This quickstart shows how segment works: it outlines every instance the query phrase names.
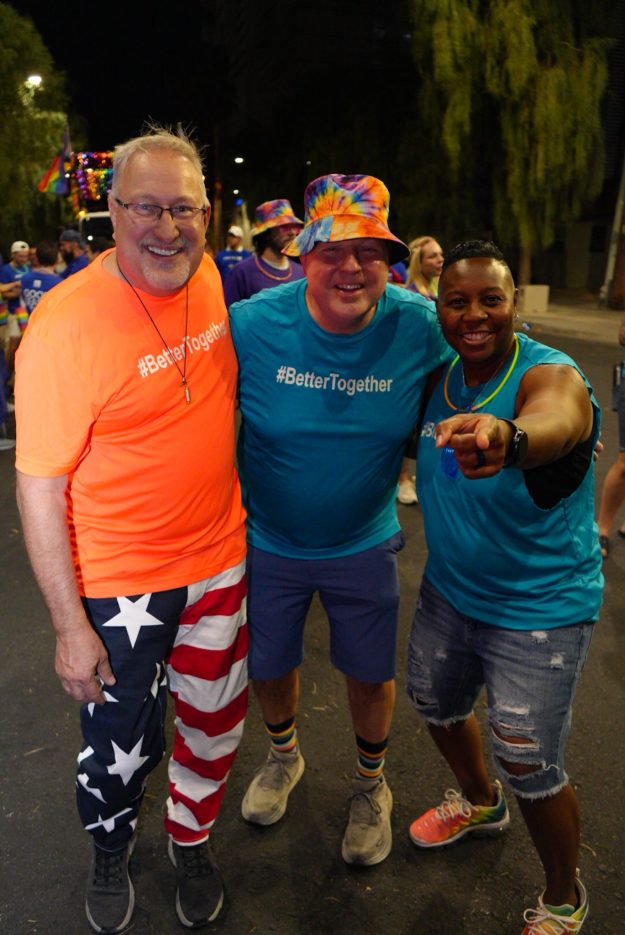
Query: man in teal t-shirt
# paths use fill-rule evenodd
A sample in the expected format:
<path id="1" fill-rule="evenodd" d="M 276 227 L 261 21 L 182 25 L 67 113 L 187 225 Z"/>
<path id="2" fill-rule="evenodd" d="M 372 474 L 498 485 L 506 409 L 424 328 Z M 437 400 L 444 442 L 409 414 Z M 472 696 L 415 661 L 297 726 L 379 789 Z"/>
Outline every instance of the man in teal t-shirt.
<path id="1" fill-rule="evenodd" d="M 330 622 L 332 663 L 345 675 L 358 755 L 342 855 L 347 863 L 370 865 L 381 861 L 390 853 L 392 796 L 382 774 L 395 695 L 395 652 L 399 595 L 395 555 L 404 545 L 395 509 L 396 482 L 406 440 L 418 418 L 427 374 L 450 355 L 429 302 L 387 282 L 389 263 L 406 257 L 407 249 L 388 229 L 388 193 L 382 182 L 369 176 L 330 175 L 311 182 L 306 191 L 306 223 L 300 235 L 283 251 L 300 259 L 307 278 L 266 291 L 231 307 L 231 328 L 239 360 L 242 423 L 239 441 L 239 465 L 249 519 L 248 612 L 250 635 L 250 672 L 271 742 L 268 758 L 253 780 L 243 800 L 242 815 L 250 822 L 268 826 L 283 817 L 289 793 L 305 770 L 295 728 L 305 619 L 313 594 L 318 592 Z"/>

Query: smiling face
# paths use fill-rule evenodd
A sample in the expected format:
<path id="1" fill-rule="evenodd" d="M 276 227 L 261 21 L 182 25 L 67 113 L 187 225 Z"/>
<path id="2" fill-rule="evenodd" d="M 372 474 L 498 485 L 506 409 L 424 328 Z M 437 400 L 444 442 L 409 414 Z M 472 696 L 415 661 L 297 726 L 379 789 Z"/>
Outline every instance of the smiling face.
<path id="1" fill-rule="evenodd" d="M 317 243 L 309 253 L 301 256 L 301 262 L 307 279 L 306 300 L 311 315 L 323 329 L 336 333 L 354 333 L 365 327 L 374 315 L 376 306 L 384 291 L 388 279 L 389 259 L 388 249 L 384 241 L 373 238 L 358 238 L 351 240 L 323 243 Z"/>
<path id="2" fill-rule="evenodd" d="M 145 203 L 163 206 L 186 205 L 194 207 L 207 206 L 203 179 L 196 168 L 186 156 L 165 149 L 141 152 L 129 159 L 120 178 L 116 180 L 115 194 L 109 195 L 109 207 L 114 229 L 119 267 L 134 286 L 156 296 L 168 295 L 178 291 L 191 277 L 198 267 L 203 255 L 206 229 L 211 210 L 200 212 L 191 220 L 174 220 L 168 211 L 164 211 L 159 221 L 138 219 L 117 203 L 115 197 L 125 203 Z"/>
<path id="3" fill-rule="evenodd" d="M 485 382 L 497 368 L 509 352 L 514 341 L 514 320 L 517 302 L 517 293 L 508 266 L 495 259 L 479 257 L 461 260 L 448 267 L 440 279 L 437 306 L 439 318 L 445 339 L 460 355 L 466 380 L 475 383 Z"/>

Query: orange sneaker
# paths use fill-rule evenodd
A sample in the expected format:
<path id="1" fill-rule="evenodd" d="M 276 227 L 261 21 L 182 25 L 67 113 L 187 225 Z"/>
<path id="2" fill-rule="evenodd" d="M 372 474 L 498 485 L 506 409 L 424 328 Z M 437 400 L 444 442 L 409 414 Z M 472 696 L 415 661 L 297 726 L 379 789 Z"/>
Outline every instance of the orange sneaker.
<path id="1" fill-rule="evenodd" d="M 497 802 L 492 806 L 474 805 L 453 789 L 447 790 L 443 804 L 429 810 L 411 824 L 409 831 L 410 838 L 415 845 L 427 848 L 435 848 L 451 844 L 470 832 L 475 832 L 485 835 L 495 835 L 505 830 L 511 821 L 501 784 L 498 780 L 493 784 L 497 795 Z"/>

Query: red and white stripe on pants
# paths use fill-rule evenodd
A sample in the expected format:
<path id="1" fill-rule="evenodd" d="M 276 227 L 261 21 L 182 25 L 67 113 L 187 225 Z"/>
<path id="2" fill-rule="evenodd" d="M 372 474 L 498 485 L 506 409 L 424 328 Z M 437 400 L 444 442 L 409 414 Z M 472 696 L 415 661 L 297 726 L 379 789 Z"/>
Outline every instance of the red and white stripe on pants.
<path id="1" fill-rule="evenodd" d="M 186 606 L 182 614 L 174 644 L 166 660 L 170 692 L 174 700 L 176 713 L 174 747 L 169 766 L 170 794 L 167 803 L 166 829 L 177 843 L 190 844 L 204 840 L 215 820 L 224 794 L 226 781 L 242 735 L 248 695 L 245 562 L 223 573 L 190 586 Z"/>

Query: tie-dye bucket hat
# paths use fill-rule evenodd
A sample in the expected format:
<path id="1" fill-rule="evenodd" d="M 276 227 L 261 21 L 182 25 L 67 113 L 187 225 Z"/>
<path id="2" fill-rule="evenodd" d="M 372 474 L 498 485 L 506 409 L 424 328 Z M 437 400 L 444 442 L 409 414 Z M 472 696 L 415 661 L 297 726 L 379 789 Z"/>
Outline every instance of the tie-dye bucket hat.
<path id="1" fill-rule="evenodd" d="M 309 253 L 318 242 L 332 242 L 363 238 L 373 238 L 382 239 L 389 242 L 391 264 L 408 257 L 410 251 L 406 244 L 390 232 L 388 225 L 389 193 L 385 185 L 374 176 L 330 174 L 310 182 L 305 191 L 305 225 L 300 234 L 281 252 L 293 256 L 300 256 Z"/>
<path id="2" fill-rule="evenodd" d="M 251 230 L 252 236 L 255 236 L 271 228 L 284 225 L 296 225 L 303 226 L 304 222 L 299 219 L 295 216 L 291 205 L 289 201 L 285 199 L 277 199 L 262 203 L 255 208 L 255 223 Z"/>

